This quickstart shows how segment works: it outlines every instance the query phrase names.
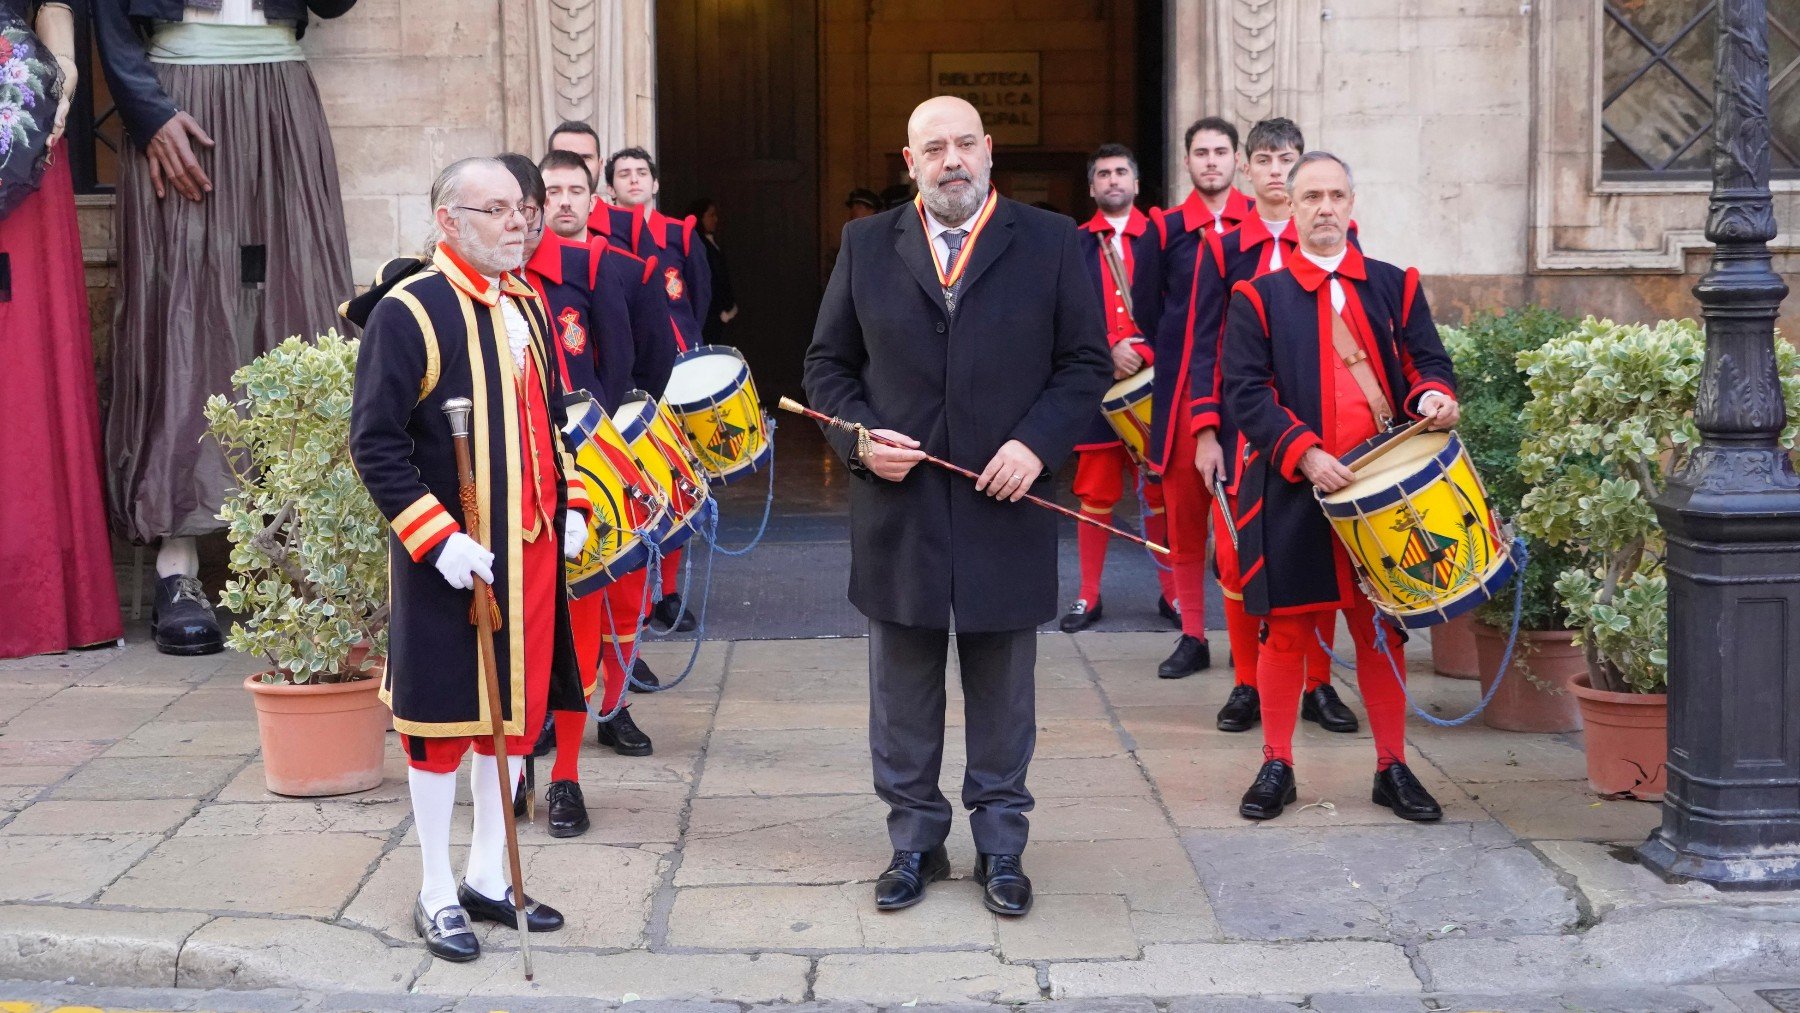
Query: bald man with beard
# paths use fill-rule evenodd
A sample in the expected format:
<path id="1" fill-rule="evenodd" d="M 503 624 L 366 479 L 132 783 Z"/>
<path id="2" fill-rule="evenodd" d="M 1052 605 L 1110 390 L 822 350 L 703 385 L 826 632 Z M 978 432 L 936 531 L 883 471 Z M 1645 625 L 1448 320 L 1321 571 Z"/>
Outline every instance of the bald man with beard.
<path id="1" fill-rule="evenodd" d="M 942 96 L 921 104 L 911 115 L 903 157 L 920 192 L 912 202 L 847 224 L 806 360 L 805 389 L 815 407 L 902 445 L 894 448 L 836 428 L 828 436 L 852 473 L 850 601 L 870 619 L 870 735 L 876 793 L 891 807 L 887 822 L 894 854 L 876 884 L 876 907 L 890 911 L 919 903 L 928 884 L 951 873 L 945 846 L 953 810 L 938 786 L 945 724 L 947 655 L 953 623 L 965 702 L 967 761 L 962 794 L 978 856 L 974 871 L 990 911 L 1023 916 L 1033 896 L 1021 862 L 1033 800 L 1024 782 L 1034 748 L 1036 627 L 1057 616 L 1056 515 L 1017 501 L 1034 489 L 1049 496 L 1048 482 L 1082 434 L 1111 379 L 1104 327 L 1071 219 L 999 197 L 990 186 L 992 144 L 975 109 L 962 99 Z M 974 482 L 919 463 L 927 452 L 980 472 Z"/>

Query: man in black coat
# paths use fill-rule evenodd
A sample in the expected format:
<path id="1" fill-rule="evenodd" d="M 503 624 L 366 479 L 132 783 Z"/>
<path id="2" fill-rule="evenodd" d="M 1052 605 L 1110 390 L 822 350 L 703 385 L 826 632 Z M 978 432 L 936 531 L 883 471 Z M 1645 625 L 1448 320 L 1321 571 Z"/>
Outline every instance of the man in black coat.
<path id="1" fill-rule="evenodd" d="M 1056 516 L 1016 502 L 1066 459 L 1097 407 L 1112 373 L 1103 327 L 1071 220 L 998 197 L 989 187 L 992 146 L 972 105 L 942 95 L 920 105 L 910 117 L 904 159 L 921 192 L 914 202 L 847 224 L 806 361 L 805 390 L 815 407 L 912 449 L 893 448 L 842 430 L 830 432 L 834 447 L 861 481 L 852 484 L 851 601 L 870 619 L 871 743 L 876 791 L 891 806 L 888 824 L 895 855 L 876 885 L 877 907 L 894 910 L 919 902 L 929 882 L 946 877 L 951 806 L 938 788 L 943 746 L 946 656 L 954 619 L 965 699 L 967 766 L 962 795 L 979 855 L 975 870 L 990 910 L 1018 916 L 1029 910 L 1032 888 L 1020 865 L 1033 800 L 1024 783 L 1035 742 L 1035 628 L 1057 615 Z M 918 463 L 926 452 L 982 472 L 976 483 Z"/>

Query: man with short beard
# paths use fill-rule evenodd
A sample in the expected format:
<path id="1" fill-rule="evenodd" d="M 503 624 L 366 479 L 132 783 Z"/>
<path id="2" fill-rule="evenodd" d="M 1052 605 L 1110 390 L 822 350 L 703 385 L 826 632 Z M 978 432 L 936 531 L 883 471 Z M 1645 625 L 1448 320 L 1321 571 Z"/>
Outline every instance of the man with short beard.
<path id="1" fill-rule="evenodd" d="M 999 197 L 989 186 L 992 144 L 973 105 L 942 95 L 913 110 L 902 155 L 921 194 L 911 203 L 847 224 L 806 360 L 805 389 L 816 408 L 863 428 L 829 431 L 830 442 L 852 471 L 850 600 L 870 619 L 870 738 L 876 791 L 886 804 L 893 857 L 874 888 L 877 908 L 895 910 L 920 902 L 929 883 L 947 877 L 951 806 L 938 787 L 943 751 L 946 654 L 954 622 L 965 704 L 967 760 L 962 793 L 978 855 L 974 870 L 988 909 L 1007 916 L 1027 913 L 1033 894 L 1021 863 L 1033 800 L 1025 781 L 1034 746 L 1036 627 L 1057 615 L 1057 524 L 1055 514 L 1016 502 L 1034 488 L 1042 492 L 1094 413 L 1111 373 L 1101 317 L 1071 220 Z M 917 467 L 926 452 L 981 472 L 974 482 L 933 467 Z"/>
<path id="2" fill-rule="evenodd" d="M 1139 168 L 1129 147 L 1106 143 L 1089 158 L 1090 195 L 1098 206 L 1095 214 L 1079 231 L 1085 266 L 1101 306 L 1112 357 L 1114 381 L 1123 380 L 1152 365 L 1155 357 L 1147 336 L 1154 334 L 1161 314 L 1164 225 L 1160 212 L 1144 213 L 1133 204 L 1139 192 Z M 1143 522 L 1145 537 L 1161 545 L 1167 538 L 1162 483 L 1140 472 L 1139 463 L 1103 414 L 1097 414 L 1077 448 L 1077 468 L 1072 488 L 1084 513 L 1109 522 L 1129 483 L 1134 495 L 1141 484 L 1146 512 Z M 1080 583 L 1078 595 L 1059 627 L 1071 634 L 1089 627 L 1102 618 L 1101 582 L 1111 536 L 1101 528 L 1082 524 L 1077 530 Z M 1156 570 L 1162 593 L 1158 606 L 1165 616 L 1174 616 L 1175 588 L 1169 568 L 1159 564 Z"/>
<path id="3" fill-rule="evenodd" d="M 550 710 L 581 707 L 563 578 L 563 558 L 578 555 L 586 536 L 589 500 L 560 441 L 554 412 L 564 393 L 549 349 L 549 324 L 537 293 L 515 274 L 524 261 L 525 232 L 538 221 L 512 174 L 495 159 L 477 158 L 456 162 L 441 172 L 430 193 L 439 240 L 428 267 L 391 286 L 369 314 L 356 369 L 349 448 L 361 479 L 393 529 L 389 550 L 391 613 L 387 670 L 380 697 L 389 705 L 405 756 L 424 879 L 413 909 L 414 928 L 437 958 L 464 962 L 480 955 L 470 918 L 517 925 L 504 863 L 504 813 L 481 683 L 473 607 L 495 613 L 494 657 L 513 784 Z M 452 397 L 473 401 L 471 436 L 480 523 L 471 525 L 462 505 L 453 441 L 443 406 Z M 450 870 L 450 825 L 456 793 L 455 773 L 470 748 L 474 822 L 464 880 L 457 885 Z M 546 905 L 530 902 L 525 913 L 533 933 L 560 929 L 563 916 Z M 492 586 L 492 595 L 478 602 L 471 593 L 477 575 Z"/>

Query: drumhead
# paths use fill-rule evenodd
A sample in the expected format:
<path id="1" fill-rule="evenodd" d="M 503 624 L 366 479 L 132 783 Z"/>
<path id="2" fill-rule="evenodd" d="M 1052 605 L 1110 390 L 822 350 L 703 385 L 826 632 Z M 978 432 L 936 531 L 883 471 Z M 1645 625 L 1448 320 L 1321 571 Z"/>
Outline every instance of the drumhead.
<path id="1" fill-rule="evenodd" d="M 1123 399 L 1130 400 L 1141 391 L 1144 395 L 1148 394 L 1154 378 L 1154 367 L 1147 367 L 1134 374 L 1117 381 L 1109 387 L 1102 401 L 1108 403 Z"/>
<path id="2" fill-rule="evenodd" d="M 1355 501 L 1375 492 L 1393 487 L 1422 468 L 1449 444 L 1451 434 L 1443 431 L 1423 432 L 1408 439 L 1389 450 L 1366 468 L 1359 471 L 1357 479 L 1343 489 L 1321 497 L 1322 502 L 1335 504 Z"/>
<path id="3" fill-rule="evenodd" d="M 665 390 L 665 401 L 672 405 L 682 405 L 709 400 L 735 386 L 745 367 L 742 359 L 724 352 L 703 351 L 675 363 Z"/>
<path id="4" fill-rule="evenodd" d="M 622 434 L 639 432 L 648 425 L 649 417 L 655 410 L 655 402 L 647 397 L 629 398 L 612 414 L 611 419 L 615 426 Z"/>

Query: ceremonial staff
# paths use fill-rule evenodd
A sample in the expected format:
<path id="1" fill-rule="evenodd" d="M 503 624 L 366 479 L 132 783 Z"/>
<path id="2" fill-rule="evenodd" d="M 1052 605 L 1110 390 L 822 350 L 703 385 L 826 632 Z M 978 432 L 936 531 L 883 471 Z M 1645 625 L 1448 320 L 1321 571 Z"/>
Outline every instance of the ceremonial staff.
<path id="1" fill-rule="evenodd" d="M 1091 524 L 1116 536 L 1145 546 L 1155 552 L 1166 554 L 1170 551 L 1165 547 L 1093 518 L 1027 493 L 1022 500 L 1053 511 L 1083 523 Z M 850 432 L 861 432 L 865 427 L 808 408 L 788 397 L 781 397 L 778 405 L 783 409 Z M 980 476 L 974 472 L 926 453 L 923 459 L 927 462 L 970 479 L 979 480 Z M 897 449 L 912 449 L 870 432 L 868 436 L 870 440 Z"/>
<path id="2" fill-rule="evenodd" d="M 510 780 L 493 638 L 499 615 L 489 584 L 476 575 L 471 575 L 474 582 L 472 620 L 477 628 L 482 687 L 489 716 L 505 831 L 512 885 L 512 894 L 525 981 L 533 980 L 528 921 L 517 832 L 512 803 L 513 789 Z M 450 398 L 443 405 L 453 438 L 464 526 L 473 538 L 479 529 L 478 495 L 473 475 L 469 445 L 469 428 L 473 402 L 466 398 Z"/>

